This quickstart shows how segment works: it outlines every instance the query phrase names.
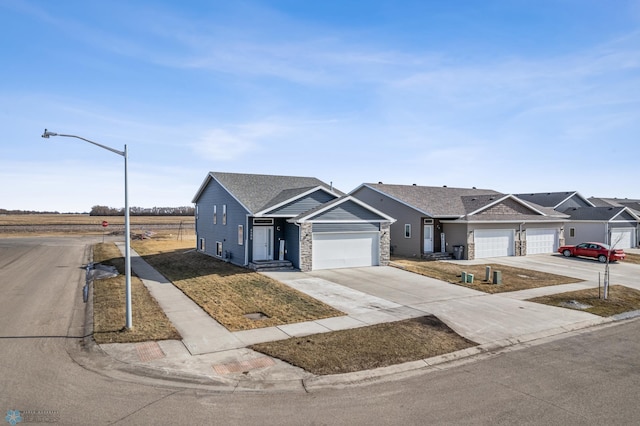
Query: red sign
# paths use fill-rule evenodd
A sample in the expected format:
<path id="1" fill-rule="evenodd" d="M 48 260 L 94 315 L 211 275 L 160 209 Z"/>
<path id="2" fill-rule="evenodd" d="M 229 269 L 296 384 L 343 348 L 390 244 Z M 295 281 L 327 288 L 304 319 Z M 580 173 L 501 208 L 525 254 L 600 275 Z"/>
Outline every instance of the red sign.
<path id="1" fill-rule="evenodd" d="M 104 221 L 102 221 L 102 226 L 106 228 L 109 224 L 106 220 Z"/>

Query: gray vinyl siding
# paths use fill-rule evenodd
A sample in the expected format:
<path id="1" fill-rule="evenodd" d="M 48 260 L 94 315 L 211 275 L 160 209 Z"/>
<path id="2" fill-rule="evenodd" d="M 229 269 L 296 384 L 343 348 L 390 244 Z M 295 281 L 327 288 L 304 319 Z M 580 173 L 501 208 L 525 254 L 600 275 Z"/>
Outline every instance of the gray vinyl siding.
<path id="1" fill-rule="evenodd" d="M 246 216 L 248 212 L 223 188 L 215 180 L 211 180 L 198 199 L 197 205 L 198 213 L 196 221 L 196 230 L 198 241 L 205 239 L 205 248 L 204 253 L 216 257 L 216 242 L 223 242 L 223 251 L 229 254 L 228 260 L 234 264 L 245 265 L 245 246 L 247 242 L 248 230 L 246 226 Z M 238 225 L 244 225 L 244 245 L 238 245 Z M 213 224 L 213 205 L 217 205 L 217 224 Z M 223 205 L 226 205 L 226 225 L 222 225 Z"/>
<path id="2" fill-rule="evenodd" d="M 293 267 L 298 269 L 300 268 L 299 235 L 299 227 L 294 224 L 287 223 L 285 226 L 285 259 L 288 260 L 292 263 Z"/>
<path id="3" fill-rule="evenodd" d="M 318 206 L 336 198 L 335 196 L 323 191 L 319 190 L 306 196 L 268 212 L 269 215 L 284 215 L 293 217 L 317 207 Z"/>
<path id="4" fill-rule="evenodd" d="M 380 193 L 372 190 L 366 187 L 362 187 L 357 192 L 350 194 L 354 197 L 364 202 L 370 206 L 397 220 L 390 227 L 391 246 L 392 254 L 400 256 L 421 256 L 423 232 L 422 231 L 422 220 L 424 216 L 418 211 Z M 404 238 L 404 230 L 405 224 L 411 224 L 411 238 Z"/>
<path id="5" fill-rule="evenodd" d="M 312 232 L 317 233 L 342 232 L 375 232 L 379 231 L 380 227 L 379 223 L 314 223 L 312 226 Z"/>
<path id="6" fill-rule="evenodd" d="M 569 222 L 564 227 L 565 244 L 570 245 L 575 245 L 580 243 L 593 241 L 594 242 L 605 242 L 607 233 L 607 224 L 602 222 Z M 570 236 L 570 228 L 575 228 L 575 237 Z"/>
<path id="7" fill-rule="evenodd" d="M 585 201 L 576 196 L 574 196 L 560 204 L 555 210 L 562 212 L 566 211 L 568 209 L 573 208 L 590 207 L 592 206 Z"/>

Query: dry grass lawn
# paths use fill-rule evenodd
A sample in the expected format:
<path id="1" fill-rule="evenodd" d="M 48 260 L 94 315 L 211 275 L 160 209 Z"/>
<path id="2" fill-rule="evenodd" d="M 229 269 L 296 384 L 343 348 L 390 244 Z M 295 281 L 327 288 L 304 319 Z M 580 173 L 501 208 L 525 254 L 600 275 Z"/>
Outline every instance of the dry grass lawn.
<path id="1" fill-rule="evenodd" d="M 94 248 L 94 261 L 100 263 L 117 267 L 121 275 L 112 278 L 93 281 L 94 338 L 97 343 L 114 343 L 137 342 L 153 340 L 182 339 L 180 335 L 167 318 L 155 300 L 151 296 L 142 282 L 136 277 L 132 275 L 131 286 L 132 316 L 133 327 L 127 331 L 126 327 L 124 259 L 115 244 L 96 244 Z"/>
<path id="2" fill-rule="evenodd" d="M 195 241 L 153 240 L 135 241 L 132 246 L 141 256 L 217 321 L 232 331 L 253 329 L 314 320 L 344 315 L 343 313 L 325 304 L 264 275 L 221 261 L 194 251 Z M 256 320 L 245 317 L 249 314 L 261 314 L 265 318 Z"/>
<path id="3" fill-rule="evenodd" d="M 628 253 L 626 253 L 626 256 L 624 261 L 621 261 L 625 263 L 640 264 L 640 254 Z"/>
<path id="4" fill-rule="evenodd" d="M 253 345 L 252 349 L 280 359 L 318 375 L 339 374 L 383 367 L 432 357 L 475 346 L 476 344 L 458 335 L 434 316 L 428 316 L 391 323 L 385 323 L 367 327 L 333 332 Z"/>
<path id="5" fill-rule="evenodd" d="M 640 310 L 640 291 L 620 285 L 611 285 L 609 289 L 607 301 L 599 297 L 600 290 L 596 288 L 564 293 L 529 299 L 529 301 L 555 306 L 580 310 L 605 317 L 636 310 Z M 577 302 L 584 305 L 590 305 L 591 307 L 584 309 L 575 308 L 573 302 Z"/>
<path id="6" fill-rule="evenodd" d="M 488 293 L 500 293 L 556 285 L 580 282 L 584 280 L 542 272 L 496 264 L 462 265 L 450 262 L 434 261 L 428 261 L 419 259 L 399 258 L 393 258 L 393 263 L 409 271 L 450 283 L 463 286 Z M 496 285 L 491 283 L 491 276 L 488 282 L 485 279 L 487 265 L 491 267 L 491 275 L 493 275 L 493 271 L 502 271 L 502 284 Z M 463 271 L 474 275 L 474 283 L 462 283 L 460 278 Z"/>
<path id="7" fill-rule="evenodd" d="M 27 226 L 48 225 L 95 225 L 101 227 L 102 220 L 106 220 L 109 224 L 120 225 L 124 225 L 124 216 L 91 216 L 87 214 L 27 214 L 23 215 L 0 215 L 0 225 L 23 225 Z M 173 224 L 183 222 L 186 228 L 189 225 L 192 229 L 195 222 L 194 216 L 130 216 L 130 225 L 166 224 Z"/>

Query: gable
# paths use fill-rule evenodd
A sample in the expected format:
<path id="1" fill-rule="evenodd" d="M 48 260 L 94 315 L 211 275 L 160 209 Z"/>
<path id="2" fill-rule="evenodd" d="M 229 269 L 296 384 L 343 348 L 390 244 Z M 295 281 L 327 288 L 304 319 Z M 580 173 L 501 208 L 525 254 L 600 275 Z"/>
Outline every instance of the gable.
<path id="1" fill-rule="evenodd" d="M 625 210 L 613 219 L 616 221 L 626 221 L 635 222 L 638 220 L 632 216 L 632 214 L 626 210 Z"/>
<path id="2" fill-rule="evenodd" d="M 272 210 L 267 210 L 263 212 L 263 215 L 267 215 L 293 217 L 308 211 L 336 198 L 336 196 L 322 190 L 317 190 L 298 199 L 296 199 L 288 203 L 277 207 Z"/>
<path id="3" fill-rule="evenodd" d="M 583 199 L 574 195 L 570 198 L 566 200 L 556 207 L 556 210 L 563 212 L 571 208 L 591 207 L 592 205 Z"/>
<path id="4" fill-rule="evenodd" d="M 504 216 L 527 215 L 536 215 L 540 214 L 511 198 L 507 198 L 502 201 L 491 206 L 477 213 L 476 216 L 481 216 L 485 217 L 492 216 Z"/>
<path id="5" fill-rule="evenodd" d="M 377 221 L 386 220 L 388 219 L 360 205 L 353 201 L 349 200 L 332 207 L 308 218 L 311 221 Z"/>

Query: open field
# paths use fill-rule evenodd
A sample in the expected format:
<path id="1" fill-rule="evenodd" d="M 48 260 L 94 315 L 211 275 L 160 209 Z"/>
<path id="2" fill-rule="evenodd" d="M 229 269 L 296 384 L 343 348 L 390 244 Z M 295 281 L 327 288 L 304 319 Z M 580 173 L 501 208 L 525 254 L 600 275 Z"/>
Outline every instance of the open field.
<path id="1" fill-rule="evenodd" d="M 37 234 L 63 234 L 67 233 L 80 234 L 122 234 L 124 230 L 124 216 L 90 216 L 86 214 L 34 214 L 32 215 L 0 215 L 0 236 L 32 235 Z M 132 234 L 147 231 L 153 231 L 172 230 L 186 234 L 194 234 L 195 220 L 193 216 L 130 216 L 130 223 Z M 107 221 L 110 225 L 105 228 L 101 227 L 103 221 Z"/>
<path id="2" fill-rule="evenodd" d="M 450 262 L 436 261 L 430 261 L 418 259 L 397 257 L 392 259 L 393 263 L 408 271 L 416 273 L 443 281 L 490 293 L 497 293 L 515 291 L 548 286 L 580 282 L 583 280 L 548 273 L 496 264 L 472 265 L 462 265 Z M 502 285 L 491 284 L 491 276 L 489 281 L 485 280 L 485 271 L 487 266 L 491 267 L 491 271 L 502 271 Z M 474 283 L 461 283 L 461 275 L 463 271 L 474 275 Z"/>

